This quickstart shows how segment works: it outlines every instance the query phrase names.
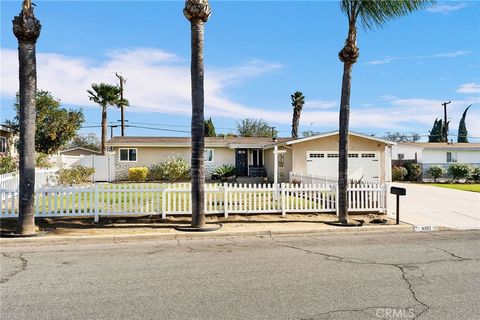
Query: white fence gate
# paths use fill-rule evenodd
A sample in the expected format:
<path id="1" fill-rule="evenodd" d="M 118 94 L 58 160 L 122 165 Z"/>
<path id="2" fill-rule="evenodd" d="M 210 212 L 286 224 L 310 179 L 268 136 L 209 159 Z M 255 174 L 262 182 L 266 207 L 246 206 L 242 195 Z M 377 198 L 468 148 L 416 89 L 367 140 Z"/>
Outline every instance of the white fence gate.
<path id="1" fill-rule="evenodd" d="M 115 155 L 86 155 L 74 156 L 58 155 L 51 157 L 51 162 L 53 162 L 57 167 L 70 168 L 74 166 L 81 166 L 90 167 L 95 169 L 95 173 L 92 178 L 92 182 L 110 182 L 115 180 Z"/>
<path id="2" fill-rule="evenodd" d="M 35 197 L 35 212 L 37 217 L 93 216 L 97 222 L 100 216 L 123 216 L 153 214 L 161 214 L 164 219 L 168 215 L 186 215 L 191 214 L 191 195 L 190 184 L 171 184 L 145 183 L 143 184 L 99 184 L 75 187 L 49 186 L 37 189 Z M 226 218 L 230 214 L 244 214 L 257 213 L 261 214 L 314 213 L 336 213 L 337 207 L 337 191 L 336 184 L 308 185 L 281 184 L 277 185 L 267 184 L 260 185 L 234 184 L 207 184 L 205 191 L 205 214 L 223 214 Z M 350 184 L 347 193 L 349 204 L 349 210 L 353 212 L 386 212 L 386 186 L 378 184 L 361 185 Z M 0 190 L 2 197 L 0 204 L 0 217 L 18 217 L 18 190 Z"/>

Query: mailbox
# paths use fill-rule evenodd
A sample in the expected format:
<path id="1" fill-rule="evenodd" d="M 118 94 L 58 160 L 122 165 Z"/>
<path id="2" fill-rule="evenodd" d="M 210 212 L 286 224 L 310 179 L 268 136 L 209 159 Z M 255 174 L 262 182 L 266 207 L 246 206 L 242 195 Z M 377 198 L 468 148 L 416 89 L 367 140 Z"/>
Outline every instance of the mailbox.
<path id="1" fill-rule="evenodd" d="M 393 194 L 401 196 L 405 196 L 406 194 L 406 189 L 404 188 L 395 187 L 391 187 L 391 191 L 390 189 L 391 194 Z"/>
<path id="2" fill-rule="evenodd" d="M 399 219 L 400 213 L 400 196 L 405 196 L 406 194 L 406 190 L 405 188 L 395 187 L 392 186 L 390 192 L 392 194 L 396 195 L 396 224 L 398 225 L 400 221 L 400 217 Z"/>

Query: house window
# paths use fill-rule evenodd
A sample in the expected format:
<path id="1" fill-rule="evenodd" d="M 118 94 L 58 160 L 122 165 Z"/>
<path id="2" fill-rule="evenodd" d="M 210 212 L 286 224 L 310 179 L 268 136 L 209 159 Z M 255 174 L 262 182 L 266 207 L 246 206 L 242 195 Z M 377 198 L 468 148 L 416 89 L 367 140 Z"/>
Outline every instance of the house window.
<path id="1" fill-rule="evenodd" d="M 405 156 L 404 153 L 398 153 L 397 155 L 397 159 L 400 160 L 404 160 Z"/>
<path id="2" fill-rule="evenodd" d="M 351 158 L 358 158 L 359 156 L 359 154 L 357 153 L 352 153 L 348 154 L 348 157 Z"/>
<path id="3" fill-rule="evenodd" d="M 6 137 L 0 137 L 0 153 L 6 153 L 7 151 L 7 141 Z"/>
<path id="4" fill-rule="evenodd" d="M 340 156 L 337 154 L 329 153 L 328 155 L 327 153 L 327 158 L 337 158 Z"/>
<path id="5" fill-rule="evenodd" d="M 252 162 L 253 166 L 263 166 L 263 150 L 255 149 L 253 150 L 252 151 Z"/>
<path id="6" fill-rule="evenodd" d="M 362 153 L 361 157 L 364 158 L 375 158 L 375 154 L 373 153 Z"/>
<path id="7" fill-rule="evenodd" d="M 324 158 L 324 154 L 320 153 L 310 153 L 309 156 L 309 158 Z"/>
<path id="8" fill-rule="evenodd" d="M 214 160 L 214 150 L 212 149 L 205 149 L 204 153 L 205 161 L 206 162 L 213 162 Z"/>
<path id="9" fill-rule="evenodd" d="M 278 154 L 278 167 L 280 168 L 284 168 L 285 160 L 285 154 Z"/>
<path id="10" fill-rule="evenodd" d="M 456 153 L 448 152 L 446 154 L 446 161 L 447 163 L 452 162 L 457 162 L 457 155 Z"/>
<path id="11" fill-rule="evenodd" d="M 137 149 L 135 148 L 130 148 L 128 149 L 120 149 L 119 152 L 119 160 L 123 162 L 136 162 L 137 160 Z"/>

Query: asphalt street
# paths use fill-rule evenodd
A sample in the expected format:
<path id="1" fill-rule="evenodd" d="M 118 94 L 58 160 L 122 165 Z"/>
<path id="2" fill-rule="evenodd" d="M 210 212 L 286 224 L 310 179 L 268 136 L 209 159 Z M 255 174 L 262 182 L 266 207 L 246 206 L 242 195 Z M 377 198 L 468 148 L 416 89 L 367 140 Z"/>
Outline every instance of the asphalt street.
<path id="1" fill-rule="evenodd" d="M 74 243 L 58 245 L 18 246 L 1 246 L 1 274 L 0 287 L 1 319 L 357 319 L 480 319 L 480 231 L 471 231 L 448 231 L 428 233 L 412 233 L 327 234 L 311 236 L 215 239 L 206 240 L 152 241 L 87 244 Z"/>

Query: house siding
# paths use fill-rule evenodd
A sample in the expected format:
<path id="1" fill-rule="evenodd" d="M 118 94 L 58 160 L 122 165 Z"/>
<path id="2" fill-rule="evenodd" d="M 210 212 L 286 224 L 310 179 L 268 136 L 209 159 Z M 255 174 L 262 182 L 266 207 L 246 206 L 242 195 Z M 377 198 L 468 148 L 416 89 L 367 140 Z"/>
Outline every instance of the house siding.
<path id="1" fill-rule="evenodd" d="M 114 147 L 116 171 L 116 180 L 125 180 L 128 176 L 128 169 L 132 167 L 148 167 L 163 162 L 172 157 L 180 157 L 190 164 L 191 160 L 191 149 L 184 147 L 136 147 L 137 151 L 137 162 L 125 162 L 119 160 L 119 150 L 126 148 L 135 148 L 133 147 Z M 207 145 L 206 149 L 214 149 L 214 162 L 205 162 L 206 174 L 207 178 L 209 178 L 211 174 L 216 168 L 225 164 L 235 165 L 235 151 L 227 148 L 209 148 Z"/>
<path id="2" fill-rule="evenodd" d="M 306 173 L 306 159 L 307 151 L 338 151 L 338 135 L 334 135 L 328 137 L 306 141 L 291 145 L 293 148 L 293 172 Z M 370 151 L 379 152 L 379 160 L 380 182 L 390 181 L 390 177 L 386 177 L 385 164 L 385 143 L 350 135 L 349 138 L 349 151 Z"/>

